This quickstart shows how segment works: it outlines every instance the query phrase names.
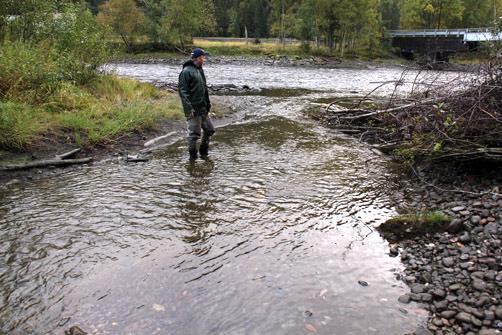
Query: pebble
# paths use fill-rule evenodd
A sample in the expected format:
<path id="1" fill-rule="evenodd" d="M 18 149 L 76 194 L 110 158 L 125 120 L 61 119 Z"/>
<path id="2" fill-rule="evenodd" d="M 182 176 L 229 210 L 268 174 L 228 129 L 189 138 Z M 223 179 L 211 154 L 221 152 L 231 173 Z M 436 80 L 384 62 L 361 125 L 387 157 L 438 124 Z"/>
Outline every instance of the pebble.
<path id="1" fill-rule="evenodd" d="M 459 240 L 463 243 L 469 243 L 471 241 L 471 237 L 469 233 L 466 232 L 460 236 Z"/>
<path id="2" fill-rule="evenodd" d="M 439 179 L 433 182 L 441 186 L 453 186 L 482 195 L 440 192 L 422 184 L 415 187 L 407 187 L 400 202 L 411 199 L 407 205 L 415 210 L 441 210 L 453 217 L 445 232 L 436 232 L 391 244 L 401 255 L 401 260 L 405 266 L 404 273 L 399 277 L 410 286 L 411 292 L 398 298 L 399 303 L 417 302 L 431 313 L 427 326 L 429 332 L 438 335 L 451 335 L 455 334 L 472 335 L 485 335 L 502 334 L 502 256 L 500 252 L 502 245 L 502 198 L 484 193 L 496 187 L 491 185 L 500 185 L 500 179 L 496 172 L 491 178 L 469 189 L 469 182 L 460 178 L 452 184 L 446 184 Z"/>
<path id="3" fill-rule="evenodd" d="M 461 211 L 465 210 L 465 207 L 463 206 L 455 206 L 457 207 L 453 207 L 451 210 L 456 213 Z"/>

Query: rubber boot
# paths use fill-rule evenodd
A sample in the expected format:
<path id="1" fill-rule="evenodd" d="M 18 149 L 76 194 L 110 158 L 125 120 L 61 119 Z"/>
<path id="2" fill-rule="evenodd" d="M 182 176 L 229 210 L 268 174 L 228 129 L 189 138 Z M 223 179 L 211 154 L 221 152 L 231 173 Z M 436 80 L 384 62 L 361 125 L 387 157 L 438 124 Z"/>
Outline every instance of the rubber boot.
<path id="1" fill-rule="evenodd" d="M 208 157 L 209 141 L 207 140 L 203 140 L 200 145 L 199 150 L 199 151 L 201 158 L 205 159 Z"/>
<path id="2" fill-rule="evenodd" d="M 198 157 L 197 151 L 197 147 L 196 142 L 189 142 L 188 148 L 189 150 L 190 161 L 195 161 Z"/>

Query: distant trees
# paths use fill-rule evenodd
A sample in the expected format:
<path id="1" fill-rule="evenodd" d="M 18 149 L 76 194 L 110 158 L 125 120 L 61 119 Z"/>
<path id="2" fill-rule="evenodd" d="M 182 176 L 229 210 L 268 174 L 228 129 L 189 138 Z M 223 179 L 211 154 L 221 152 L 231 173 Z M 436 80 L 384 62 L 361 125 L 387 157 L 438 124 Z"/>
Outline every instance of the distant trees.
<path id="1" fill-rule="evenodd" d="M 111 0 L 99 6 L 99 13 L 97 17 L 99 23 L 105 26 L 107 26 L 121 38 L 128 50 L 132 50 L 132 45 L 134 40 L 141 32 L 144 26 L 144 14 L 136 5 L 135 0 Z"/>
<path id="2" fill-rule="evenodd" d="M 312 43 L 318 47 L 322 45 L 344 52 L 359 47 L 373 48 L 378 45 L 380 38 L 385 30 L 396 29 L 451 28 L 486 26 L 491 25 L 496 17 L 502 15 L 502 0 L 245 0 L 108 0 L 86 0 L 92 10 L 99 8 L 100 22 L 106 23 L 129 47 L 135 36 L 142 35 L 152 42 L 167 43 L 183 48 L 197 35 L 211 35 L 261 38 L 262 37 L 293 37 L 304 41 L 304 48 L 310 48 Z"/>
<path id="3" fill-rule="evenodd" d="M 401 27 L 405 29 L 426 28 L 434 29 L 447 28 L 458 28 L 479 27 L 492 26 L 497 17 L 502 14 L 502 0 L 400 0 Z"/>

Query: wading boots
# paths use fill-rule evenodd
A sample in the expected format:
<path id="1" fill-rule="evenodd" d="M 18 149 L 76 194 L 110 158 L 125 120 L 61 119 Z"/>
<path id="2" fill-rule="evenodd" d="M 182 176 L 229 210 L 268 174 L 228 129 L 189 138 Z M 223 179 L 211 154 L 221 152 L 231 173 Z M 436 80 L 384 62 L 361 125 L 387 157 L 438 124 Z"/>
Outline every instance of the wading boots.
<path id="1" fill-rule="evenodd" d="M 198 158 L 197 147 L 196 142 L 189 142 L 188 149 L 189 151 L 190 161 L 194 161 Z"/>
<path id="2" fill-rule="evenodd" d="M 209 143 L 209 139 L 203 139 L 201 142 L 199 149 L 199 153 L 201 157 L 201 158 L 206 159 L 208 156 Z"/>

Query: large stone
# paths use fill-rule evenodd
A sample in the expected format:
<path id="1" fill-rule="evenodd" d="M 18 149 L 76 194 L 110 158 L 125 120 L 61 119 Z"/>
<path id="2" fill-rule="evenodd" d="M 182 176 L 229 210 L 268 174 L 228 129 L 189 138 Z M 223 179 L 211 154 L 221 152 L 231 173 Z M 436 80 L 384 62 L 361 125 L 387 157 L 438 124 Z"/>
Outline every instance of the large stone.
<path id="1" fill-rule="evenodd" d="M 465 207 L 463 206 L 458 206 L 451 208 L 452 211 L 456 213 L 461 211 L 465 210 Z"/>
<path id="2" fill-rule="evenodd" d="M 473 288 L 479 291 L 483 291 L 486 290 L 487 286 L 486 282 L 483 281 L 478 279 L 474 279 L 472 283 Z"/>
<path id="3" fill-rule="evenodd" d="M 497 306 L 496 310 L 495 308 L 495 313 L 498 319 L 501 320 L 502 320 L 502 306 Z"/>
<path id="4" fill-rule="evenodd" d="M 448 267 L 452 267 L 455 263 L 454 259 L 451 257 L 447 257 L 445 258 L 444 258 L 442 262 L 444 266 Z"/>
<path id="5" fill-rule="evenodd" d="M 448 310 L 441 312 L 440 316 L 446 319 L 450 319 L 454 317 L 457 313 L 456 311 L 451 310 Z"/>
<path id="6" fill-rule="evenodd" d="M 469 233 L 466 232 L 460 236 L 459 240 L 463 243 L 467 243 L 471 242 L 471 237 Z"/>
<path id="7" fill-rule="evenodd" d="M 494 329 L 483 329 L 479 331 L 478 335 L 499 335 L 502 334 L 498 331 Z"/>
<path id="8" fill-rule="evenodd" d="M 455 317 L 456 320 L 467 323 L 471 323 L 472 321 L 473 316 L 471 314 L 464 312 L 459 312 Z"/>
<path id="9" fill-rule="evenodd" d="M 403 294 L 405 295 L 401 295 L 398 299 L 399 302 L 405 304 L 406 304 L 410 303 L 411 299 L 409 294 Z"/>
<path id="10" fill-rule="evenodd" d="M 491 321 L 495 320 L 495 313 L 493 311 L 485 310 L 484 313 L 484 318 L 485 320 L 489 320 Z"/>
<path id="11" fill-rule="evenodd" d="M 458 233 L 465 229 L 465 227 L 464 222 L 460 219 L 454 219 L 448 225 L 446 230 L 451 233 Z"/>
<path id="12" fill-rule="evenodd" d="M 412 284 L 410 288 L 412 293 L 417 293 L 415 294 L 423 293 L 425 289 L 424 285 L 420 284 Z"/>
<path id="13" fill-rule="evenodd" d="M 431 292 L 434 297 L 442 298 L 446 297 L 446 292 L 442 289 L 437 288 L 437 289 L 432 290 Z"/>
<path id="14" fill-rule="evenodd" d="M 425 302 L 429 302 L 432 301 L 432 295 L 428 293 L 422 293 L 420 294 L 421 298 L 421 301 Z"/>
<path id="15" fill-rule="evenodd" d="M 493 222 L 491 222 L 487 224 L 484 229 L 485 234 L 489 234 L 496 235 L 498 231 L 497 223 Z"/>

